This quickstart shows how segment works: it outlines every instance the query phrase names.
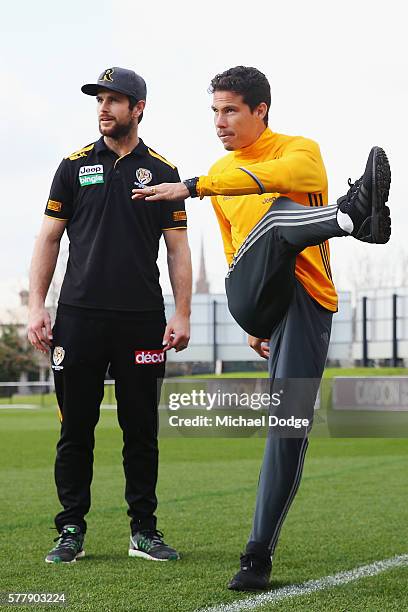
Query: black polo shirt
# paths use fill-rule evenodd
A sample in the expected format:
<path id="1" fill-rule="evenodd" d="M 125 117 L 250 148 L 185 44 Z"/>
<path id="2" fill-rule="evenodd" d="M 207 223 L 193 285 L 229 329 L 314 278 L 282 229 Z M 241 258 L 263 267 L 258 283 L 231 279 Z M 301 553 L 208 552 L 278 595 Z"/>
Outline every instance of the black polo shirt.
<path id="1" fill-rule="evenodd" d="M 163 304 L 157 261 L 160 238 L 163 232 L 187 227 L 187 222 L 184 201 L 147 203 L 142 200 L 131 200 L 132 189 L 139 185 L 153 185 L 165 182 L 179 182 L 180 178 L 176 167 L 145 145 L 141 139 L 133 152 L 121 157 L 108 148 L 102 136 L 98 141 L 83 148 L 62 161 L 54 177 L 45 214 L 58 219 L 68 220 L 67 231 L 70 243 L 68 264 L 59 299 L 60 303 L 79 307 L 131 311 L 162 310 Z"/>

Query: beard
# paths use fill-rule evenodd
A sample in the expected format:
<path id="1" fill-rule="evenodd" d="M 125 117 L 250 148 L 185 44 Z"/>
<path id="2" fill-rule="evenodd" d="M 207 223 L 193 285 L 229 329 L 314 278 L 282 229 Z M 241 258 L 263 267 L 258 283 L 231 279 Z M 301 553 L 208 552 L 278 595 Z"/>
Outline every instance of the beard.
<path id="1" fill-rule="evenodd" d="M 109 128 L 101 128 L 101 122 L 99 122 L 99 130 L 102 135 L 110 138 L 114 140 L 119 140 L 129 135 L 132 130 L 133 126 L 133 121 L 131 118 L 128 123 L 122 123 L 120 124 L 115 121 L 114 125 Z"/>

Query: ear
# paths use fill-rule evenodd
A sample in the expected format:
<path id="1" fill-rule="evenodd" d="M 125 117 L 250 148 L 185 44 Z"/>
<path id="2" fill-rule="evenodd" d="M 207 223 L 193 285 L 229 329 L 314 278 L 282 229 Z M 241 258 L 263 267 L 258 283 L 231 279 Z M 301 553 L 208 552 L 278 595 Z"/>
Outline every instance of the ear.
<path id="1" fill-rule="evenodd" d="M 138 101 L 134 108 L 132 110 L 132 114 L 133 118 L 139 118 L 139 116 L 143 113 L 146 103 L 144 100 L 139 100 L 141 101 Z"/>
<path id="2" fill-rule="evenodd" d="M 263 120 L 265 117 L 267 113 L 268 109 L 267 104 L 264 102 L 262 102 L 256 107 L 255 112 L 260 119 Z"/>

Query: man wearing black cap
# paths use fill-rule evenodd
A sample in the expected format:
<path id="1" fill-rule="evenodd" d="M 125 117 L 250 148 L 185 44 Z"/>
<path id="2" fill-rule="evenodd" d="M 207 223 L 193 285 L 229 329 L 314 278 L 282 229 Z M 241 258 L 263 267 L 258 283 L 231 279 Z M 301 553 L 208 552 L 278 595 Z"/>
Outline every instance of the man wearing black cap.
<path id="1" fill-rule="evenodd" d="M 84 555 L 83 544 L 86 527 L 85 515 L 89 512 L 95 427 L 98 421 L 107 368 L 115 381 L 118 420 L 123 433 L 123 461 L 126 483 L 125 493 L 131 524 L 129 555 L 162 561 L 179 559 L 177 551 L 166 544 L 156 526 L 156 487 L 158 463 L 157 430 L 158 389 L 165 370 L 166 351 L 172 348 L 179 352 L 188 346 L 191 293 L 191 262 L 186 230 L 187 220 L 183 199 L 154 207 L 131 200 L 132 188 L 180 180 L 176 167 L 147 146 L 138 136 L 138 124 L 142 119 L 146 98 L 146 83 L 134 71 L 115 67 L 104 70 L 97 82 L 82 86 L 83 93 L 96 97 L 101 138 L 70 155 L 62 161 L 54 177 L 42 227 L 35 245 L 30 274 L 30 309 L 28 335 L 31 344 L 44 353 L 50 350 L 61 423 L 61 435 L 57 447 L 55 477 L 58 494 L 63 510 L 56 515 L 55 524 L 59 534 L 56 545 L 46 558 L 47 563 L 72 562 Z M 53 331 L 44 303 L 57 260 L 61 238 L 66 228 L 70 243 L 69 257 Z M 161 234 L 166 242 L 170 278 L 175 299 L 175 313 L 166 326 L 163 301 L 156 262 Z"/>

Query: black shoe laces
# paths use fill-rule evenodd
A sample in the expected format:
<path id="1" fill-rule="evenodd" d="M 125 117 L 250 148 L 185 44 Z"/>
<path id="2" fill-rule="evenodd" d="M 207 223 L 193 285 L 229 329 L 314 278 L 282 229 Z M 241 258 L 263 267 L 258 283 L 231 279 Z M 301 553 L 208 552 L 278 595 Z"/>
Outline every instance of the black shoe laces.
<path id="1" fill-rule="evenodd" d="M 78 534 L 74 534 L 63 530 L 62 533 L 53 540 L 54 542 L 58 542 L 58 548 L 66 548 L 72 550 L 77 549 L 79 545 Z"/>
<path id="2" fill-rule="evenodd" d="M 165 545 L 165 544 L 163 540 L 164 535 L 161 531 L 157 530 L 143 530 L 139 532 L 145 537 L 149 539 L 155 545 Z"/>
<path id="3" fill-rule="evenodd" d="M 242 554 L 240 557 L 241 567 L 243 569 L 251 568 L 253 565 L 253 556 L 247 553 L 246 554 Z"/>
<path id="4" fill-rule="evenodd" d="M 352 184 L 351 178 L 348 179 L 349 191 L 348 189 L 347 196 L 347 200 L 351 203 L 353 202 L 357 194 L 362 182 L 362 177 L 353 183 Z"/>
<path id="5" fill-rule="evenodd" d="M 261 574 L 264 572 L 268 564 L 267 560 L 264 562 L 259 558 L 253 554 L 249 553 L 245 553 L 240 555 L 241 569 L 246 570 L 250 569 L 256 573 Z"/>

